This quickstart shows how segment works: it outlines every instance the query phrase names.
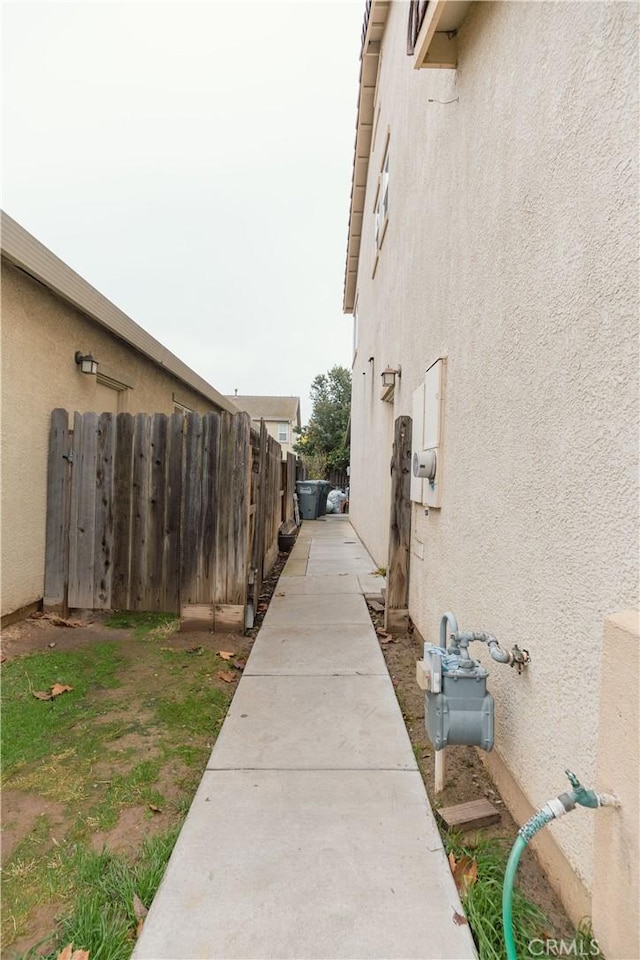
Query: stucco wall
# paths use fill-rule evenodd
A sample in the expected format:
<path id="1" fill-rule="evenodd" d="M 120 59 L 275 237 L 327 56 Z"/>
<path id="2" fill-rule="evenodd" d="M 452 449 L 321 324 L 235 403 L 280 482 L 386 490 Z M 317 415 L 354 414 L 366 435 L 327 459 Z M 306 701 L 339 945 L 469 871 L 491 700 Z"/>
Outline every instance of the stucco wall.
<path id="1" fill-rule="evenodd" d="M 496 699 L 496 752 L 488 762 L 503 765 L 532 808 L 565 788 L 564 768 L 571 766 L 587 785 L 595 781 L 599 702 L 599 669 L 604 619 L 611 612 L 638 604 L 638 413 L 637 134 L 638 6 L 624 3 L 475 3 L 460 30 L 458 71 L 415 70 L 405 53 L 407 4 L 392 3 L 383 42 L 378 94 L 379 115 L 368 181 L 358 279 L 359 344 L 353 371 L 351 518 L 378 563 L 386 563 L 390 442 L 388 406 L 368 390 L 370 355 L 378 368 L 403 365 L 392 417 L 412 413 L 412 395 L 432 361 L 448 356 L 441 510 L 413 509 L 413 533 L 425 556 L 411 555 L 410 614 L 425 637 L 434 641 L 443 610 L 454 610 L 463 629 L 490 630 L 507 646 L 515 642 L 531 651 L 532 665 L 524 676 L 492 662 L 489 686 Z M 584 905 L 593 884 L 593 815 L 581 811 L 548 828 L 583 889 L 567 905 L 576 912 Z M 374 279 L 373 204 L 387 128 L 390 132 L 389 222 Z M 633 777 L 637 789 L 637 771 L 620 770 L 620 778 Z"/>
<path id="2" fill-rule="evenodd" d="M 173 398 L 199 413 L 216 408 L 206 399 L 55 296 L 36 281 L 3 260 L 2 273 L 2 616 L 6 615 L 43 597 L 47 451 L 50 412 L 60 406 L 71 412 L 97 410 L 97 378 L 81 374 L 74 358 L 76 351 L 89 352 L 100 361 L 99 371 L 128 384 L 125 409 L 129 412 L 173 412 Z"/>
<path id="3" fill-rule="evenodd" d="M 640 686 L 640 616 L 637 610 L 629 610 L 614 615 L 605 621 L 600 688 L 600 717 L 597 759 L 597 790 L 617 795 L 620 809 L 603 808 L 595 820 L 595 860 L 597 867 L 594 878 L 593 903 L 593 918 L 602 951 L 607 958 L 640 957 L 640 884 L 638 862 L 639 849 L 640 797 L 638 771 L 640 763 L 640 715 L 638 697 Z"/>

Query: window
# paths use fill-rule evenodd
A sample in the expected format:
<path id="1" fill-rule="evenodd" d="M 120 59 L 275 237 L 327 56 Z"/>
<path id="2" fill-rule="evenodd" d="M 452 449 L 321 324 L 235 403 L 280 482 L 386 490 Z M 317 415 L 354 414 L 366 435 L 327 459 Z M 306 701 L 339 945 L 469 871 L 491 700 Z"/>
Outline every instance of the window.
<path id="1" fill-rule="evenodd" d="M 387 142 L 380 177 L 375 209 L 375 221 L 374 234 L 376 249 L 379 250 L 382 246 L 388 222 L 389 204 L 389 142 L 387 138 Z"/>
<path id="2" fill-rule="evenodd" d="M 278 441 L 282 443 L 288 441 L 288 423 L 279 423 L 278 428 Z"/>
<path id="3" fill-rule="evenodd" d="M 412 57 L 414 69 L 425 68 L 456 69 L 458 60 L 456 35 L 471 5 L 471 0 L 438 0 L 438 2 L 425 2 L 425 0 L 412 0 L 408 5 L 407 44 L 407 55 Z"/>
<path id="4" fill-rule="evenodd" d="M 173 406 L 173 412 L 185 416 L 192 412 L 192 408 L 190 408 L 181 402 L 177 397 L 174 392 L 172 396 Z"/>
<path id="5" fill-rule="evenodd" d="M 358 343 L 359 328 L 358 323 L 358 305 L 357 300 L 353 313 L 353 363 L 355 363 L 356 355 L 357 355 Z"/>

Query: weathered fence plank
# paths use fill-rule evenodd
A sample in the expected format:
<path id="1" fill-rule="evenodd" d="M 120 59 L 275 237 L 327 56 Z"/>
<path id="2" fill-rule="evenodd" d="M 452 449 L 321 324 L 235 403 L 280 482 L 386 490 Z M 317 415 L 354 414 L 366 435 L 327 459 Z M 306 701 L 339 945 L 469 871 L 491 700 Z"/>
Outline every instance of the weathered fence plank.
<path id="1" fill-rule="evenodd" d="M 281 465 L 281 447 L 274 438 L 269 435 L 267 450 L 267 501 L 265 515 L 265 533 L 263 563 L 263 571 L 268 571 L 273 565 L 277 557 L 278 550 L 277 539 L 280 526 L 281 506 L 280 494 Z"/>
<path id="2" fill-rule="evenodd" d="M 199 526 L 197 547 L 198 559 L 198 602 L 211 602 L 214 593 L 217 558 L 216 553 L 216 533 L 218 513 L 220 508 L 218 492 L 218 483 L 220 430 L 219 417 L 214 414 L 208 414 L 203 417 L 202 482 L 202 519 Z"/>
<path id="3" fill-rule="evenodd" d="M 251 567 L 255 572 L 254 589 L 256 608 L 261 592 L 263 575 L 264 555 L 264 540 L 265 536 L 264 521 L 267 499 L 266 487 L 267 469 L 267 443 L 268 435 L 265 423 L 261 421 L 260 430 L 258 434 L 257 461 L 255 495 L 254 536 L 253 534 Z"/>
<path id="4" fill-rule="evenodd" d="M 77 452 L 74 458 L 72 475 L 71 524 L 69 591 L 69 607 L 92 609 L 94 600 L 95 544 L 95 519 L 97 479 L 98 413 L 86 413 L 82 416 L 76 414 L 74 420 L 74 446 Z"/>
<path id="5" fill-rule="evenodd" d="M 247 577 L 250 549 L 248 541 L 249 511 L 249 493 L 251 478 L 250 443 L 250 418 L 248 414 L 242 413 L 233 417 L 232 432 L 234 448 L 233 473 L 230 510 L 231 516 L 227 558 L 227 603 L 234 604 L 244 607 L 246 600 Z"/>
<path id="6" fill-rule="evenodd" d="M 109 609 L 111 601 L 113 561 L 113 497 L 115 430 L 114 415 L 110 413 L 102 413 L 98 419 L 96 474 L 94 582 L 93 609 Z"/>
<path id="7" fill-rule="evenodd" d="M 57 409 L 52 412 L 50 431 L 48 465 L 46 538 L 45 558 L 44 609 L 66 613 L 68 585 L 68 515 L 69 479 L 71 440 L 68 424 L 68 414 L 66 410 Z"/>
<path id="8" fill-rule="evenodd" d="M 144 414 L 137 414 L 134 419 L 132 490 L 131 560 L 130 575 L 129 609 L 142 611 L 152 609 L 148 575 L 148 553 L 151 441 L 151 418 Z"/>
<path id="9" fill-rule="evenodd" d="M 114 501 L 113 520 L 114 525 L 113 542 L 113 562 L 111 606 L 116 609 L 129 610 L 129 591 L 131 560 L 132 492 L 134 419 L 132 415 L 127 413 L 119 413 L 116 418 L 116 434 L 113 494 Z"/>
<path id="10" fill-rule="evenodd" d="M 151 446 L 149 460 L 149 486 L 147 575 L 146 610 L 164 610 L 164 546 L 166 491 L 167 418 L 165 414 L 155 414 L 151 421 Z"/>
<path id="11" fill-rule="evenodd" d="M 180 608 L 180 564 L 181 518 L 183 471 L 183 438 L 185 419 L 182 414 L 176 413 L 169 417 L 167 437 L 167 481 L 166 492 L 164 554 L 164 570 L 163 611 L 179 613 Z"/>
<path id="12" fill-rule="evenodd" d="M 196 604 L 198 596 L 198 559 L 197 548 L 201 509 L 201 496 L 202 418 L 198 413 L 192 413 L 187 418 L 184 456 L 185 460 L 185 469 L 182 496 L 181 586 L 181 604 Z"/>
<path id="13" fill-rule="evenodd" d="M 231 533 L 230 500 L 233 488 L 234 445 L 233 418 L 231 414 L 224 412 L 220 415 L 219 462 L 218 481 L 220 492 L 224 491 L 224 500 L 221 500 L 216 530 L 215 551 L 217 560 L 214 580 L 213 603 L 226 603 L 228 596 L 228 574 L 227 565 L 225 561 L 229 554 Z"/>

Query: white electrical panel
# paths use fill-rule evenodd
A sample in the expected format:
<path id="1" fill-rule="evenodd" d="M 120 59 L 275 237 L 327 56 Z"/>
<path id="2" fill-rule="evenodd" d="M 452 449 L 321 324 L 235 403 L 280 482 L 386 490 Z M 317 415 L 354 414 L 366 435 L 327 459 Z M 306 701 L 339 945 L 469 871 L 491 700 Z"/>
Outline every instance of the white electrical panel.
<path id="1" fill-rule="evenodd" d="M 424 410 L 425 406 L 425 385 L 423 382 L 414 392 L 413 396 L 412 443 L 412 464 L 416 453 L 422 452 L 423 438 Z M 411 475 L 410 498 L 413 502 L 423 503 L 423 479 L 412 470 Z"/>
<path id="2" fill-rule="evenodd" d="M 442 456 L 442 445 L 444 414 L 444 400 L 446 373 L 446 359 L 440 358 L 426 371 L 424 383 L 413 393 L 413 423 L 411 499 L 430 507 L 441 507 Z"/>

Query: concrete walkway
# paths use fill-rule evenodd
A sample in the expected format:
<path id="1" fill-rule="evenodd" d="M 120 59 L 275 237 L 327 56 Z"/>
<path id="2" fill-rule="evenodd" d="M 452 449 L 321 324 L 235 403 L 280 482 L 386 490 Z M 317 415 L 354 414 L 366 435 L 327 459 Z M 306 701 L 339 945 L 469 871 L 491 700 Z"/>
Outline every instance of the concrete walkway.
<path id="1" fill-rule="evenodd" d="M 476 956 L 468 926 L 453 922 L 460 903 L 381 651 L 362 594 L 379 591 L 381 580 L 345 516 L 305 523 L 284 571 L 134 953 L 135 960 L 181 960 L 185 958 L 336 960 L 423 958 L 465 960 Z"/>

